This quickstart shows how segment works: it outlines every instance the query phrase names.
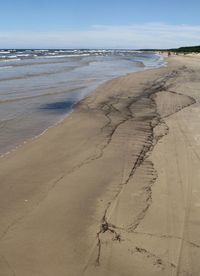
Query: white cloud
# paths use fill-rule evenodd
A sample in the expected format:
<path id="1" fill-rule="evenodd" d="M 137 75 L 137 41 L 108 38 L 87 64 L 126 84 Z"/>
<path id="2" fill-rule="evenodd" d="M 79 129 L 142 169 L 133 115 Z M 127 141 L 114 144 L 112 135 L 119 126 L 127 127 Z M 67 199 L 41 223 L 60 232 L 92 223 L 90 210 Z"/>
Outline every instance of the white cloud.
<path id="1" fill-rule="evenodd" d="M 171 25 L 160 23 L 146 23 L 139 25 L 117 26 L 112 26 L 96 25 L 82 31 L 73 31 L 71 30 L 59 32 L 5 32 L 7 31 L 0 32 L 0 48 L 75 48 L 162 48 L 177 47 L 187 45 L 200 45 L 200 26 L 184 25 Z"/>

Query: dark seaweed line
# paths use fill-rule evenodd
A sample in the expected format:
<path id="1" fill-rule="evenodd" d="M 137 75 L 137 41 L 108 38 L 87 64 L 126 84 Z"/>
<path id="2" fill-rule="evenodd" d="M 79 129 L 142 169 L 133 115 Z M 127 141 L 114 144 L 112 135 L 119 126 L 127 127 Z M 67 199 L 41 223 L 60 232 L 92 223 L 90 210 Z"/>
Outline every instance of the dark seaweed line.
<path id="1" fill-rule="evenodd" d="M 122 241 L 121 240 L 120 234 L 117 233 L 115 229 L 119 228 L 118 227 L 108 222 L 106 216 L 111 205 L 113 201 L 117 199 L 120 195 L 125 185 L 128 183 L 135 173 L 135 172 L 143 163 L 148 156 L 153 150 L 153 149 L 157 143 L 163 136 L 167 135 L 168 131 L 162 135 L 158 137 L 154 137 L 154 128 L 160 124 L 164 123 L 161 117 L 157 112 L 156 103 L 152 96 L 157 93 L 161 91 L 167 91 L 166 83 L 170 79 L 178 76 L 180 72 L 176 71 L 172 71 L 172 72 L 160 80 L 154 81 L 150 88 L 149 87 L 145 89 L 143 94 L 132 101 L 131 101 L 127 107 L 130 110 L 131 105 L 140 99 L 146 97 L 152 100 L 155 108 L 155 116 L 152 120 L 156 118 L 157 119 L 156 123 L 152 124 L 151 121 L 151 132 L 147 139 L 147 145 L 145 143 L 133 166 L 129 175 L 126 181 L 120 185 L 121 189 L 117 193 L 113 199 L 108 203 L 103 216 L 102 221 L 99 232 L 97 234 L 97 244 L 98 252 L 96 262 L 96 264 L 100 265 L 101 249 L 102 247 L 100 235 L 108 231 L 114 234 L 115 236 L 114 240 Z M 149 196 L 147 200 L 147 206 L 141 211 L 137 217 L 136 221 L 129 230 L 134 231 L 138 226 L 141 221 L 144 217 L 150 206 L 151 202 L 151 196 L 152 192 L 151 187 L 156 180 L 157 176 L 150 181 L 151 186 L 149 188 Z M 193 101 L 192 104 L 196 101 L 192 98 Z M 183 96 L 185 95 L 180 94 Z M 178 111 L 174 112 L 175 113 Z"/>

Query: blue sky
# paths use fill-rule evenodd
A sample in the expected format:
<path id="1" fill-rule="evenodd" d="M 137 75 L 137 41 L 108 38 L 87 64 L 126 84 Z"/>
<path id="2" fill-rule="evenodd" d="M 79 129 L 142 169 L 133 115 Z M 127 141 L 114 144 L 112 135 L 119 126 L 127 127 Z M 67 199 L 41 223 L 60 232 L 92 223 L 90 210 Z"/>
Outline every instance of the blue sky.
<path id="1" fill-rule="evenodd" d="M 95 47 L 108 48 L 140 48 L 163 47 L 176 47 L 184 45 L 193 45 L 200 44 L 200 0 L 167 0 L 106 0 L 72 0 L 59 0 L 55 1 L 49 0 L 15 0 L 4 1 L 0 0 L 1 13 L 0 20 L 0 48 L 25 48 L 29 47 L 38 48 L 91 48 Z"/>

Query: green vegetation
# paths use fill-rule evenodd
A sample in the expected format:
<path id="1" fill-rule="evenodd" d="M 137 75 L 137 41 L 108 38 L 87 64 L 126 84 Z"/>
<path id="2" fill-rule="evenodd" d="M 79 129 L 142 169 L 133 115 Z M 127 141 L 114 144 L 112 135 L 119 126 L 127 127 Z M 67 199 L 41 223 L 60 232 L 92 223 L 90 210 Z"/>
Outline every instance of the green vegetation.
<path id="1" fill-rule="evenodd" d="M 190 47 L 181 47 L 177 49 L 176 48 L 172 49 L 169 49 L 169 51 L 181 53 L 194 53 L 192 52 L 196 53 L 200 53 L 200 46 L 192 46 Z"/>
<path id="2" fill-rule="evenodd" d="M 171 51 L 169 52 L 182 53 L 186 53 L 184 54 L 191 53 L 200 53 L 200 46 L 189 46 L 187 47 L 174 48 L 168 49 L 142 49 L 142 51 L 154 51 L 167 52 Z"/>

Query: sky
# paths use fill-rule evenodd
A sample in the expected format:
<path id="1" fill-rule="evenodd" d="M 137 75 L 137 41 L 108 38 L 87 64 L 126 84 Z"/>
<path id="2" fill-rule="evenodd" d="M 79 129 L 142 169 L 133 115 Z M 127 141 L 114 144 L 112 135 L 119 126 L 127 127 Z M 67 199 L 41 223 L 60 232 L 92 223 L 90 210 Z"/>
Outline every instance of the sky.
<path id="1" fill-rule="evenodd" d="M 0 0 L 0 7 L 1 11 L 0 22 L 0 48 L 129 48 L 133 49 L 148 48 L 163 48 L 178 47 L 188 45 L 200 45 L 200 0 L 112 0 L 55 0 L 12 0 L 4 1 Z"/>

